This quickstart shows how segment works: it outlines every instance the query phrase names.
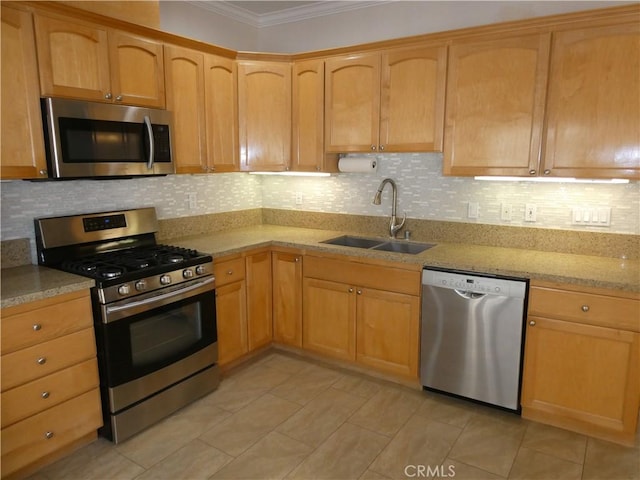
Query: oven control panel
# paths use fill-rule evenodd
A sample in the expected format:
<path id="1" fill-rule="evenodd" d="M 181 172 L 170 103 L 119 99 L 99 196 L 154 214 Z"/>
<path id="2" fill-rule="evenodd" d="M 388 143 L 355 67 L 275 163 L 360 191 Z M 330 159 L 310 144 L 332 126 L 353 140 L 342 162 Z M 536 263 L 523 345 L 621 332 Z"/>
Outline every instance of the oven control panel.
<path id="1" fill-rule="evenodd" d="M 127 227 L 125 215 L 121 213 L 119 214 L 91 217 L 84 217 L 82 220 L 85 232 L 90 232 L 113 229 L 116 228 L 124 228 Z"/>

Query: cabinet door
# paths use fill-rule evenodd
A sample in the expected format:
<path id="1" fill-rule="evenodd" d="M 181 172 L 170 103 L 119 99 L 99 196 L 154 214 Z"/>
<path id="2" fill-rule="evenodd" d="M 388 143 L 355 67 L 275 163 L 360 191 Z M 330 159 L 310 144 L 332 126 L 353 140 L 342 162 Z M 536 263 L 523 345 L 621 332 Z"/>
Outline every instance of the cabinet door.
<path id="1" fill-rule="evenodd" d="M 107 30 L 90 24 L 69 22 L 36 14 L 35 23 L 41 91 L 42 96 L 54 96 L 78 98 L 97 101 L 111 101 L 108 43 Z"/>
<path id="2" fill-rule="evenodd" d="M 273 251 L 272 255 L 273 283 L 273 336 L 275 341 L 301 348 L 302 344 L 302 274 L 303 256 L 296 253 L 288 253 Z"/>
<path id="3" fill-rule="evenodd" d="M 356 349 L 358 362 L 392 373 L 414 378 L 418 377 L 419 325 L 419 297 L 402 294 L 362 288 L 357 289 L 357 342 Z"/>
<path id="4" fill-rule="evenodd" d="M 291 139 L 291 67 L 289 63 L 267 62 L 240 62 L 238 68 L 238 103 L 241 169 L 246 171 L 269 170 L 281 171 L 289 168 L 290 163 Z"/>
<path id="5" fill-rule="evenodd" d="M 40 92 L 38 82 L 35 41 L 31 13 L 1 6 L 1 51 L 2 65 L 0 95 L 1 113 L 0 155 L 1 167 L 0 175 L 2 179 L 46 177 L 46 162 L 41 115 L 39 100 Z"/>
<path id="6" fill-rule="evenodd" d="M 324 156 L 324 60 L 310 60 L 295 63 L 293 69 L 292 146 L 292 170 L 301 171 L 318 171 L 323 170 Z"/>
<path id="7" fill-rule="evenodd" d="M 230 172 L 239 170 L 238 157 L 239 153 L 238 138 L 237 83 L 237 66 L 234 60 L 212 55 L 206 55 L 204 77 L 205 86 L 207 150 L 209 155 L 209 165 L 215 172 Z"/>
<path id="8" fill-rule="evenodd" d="M 523 413 L 530 418 L 559 422 L 578 428 L 582 427 L 583 433 L 613 432 L 632 440 L 634 435 L 637 421 L 639 390 L 638 354 L 639 334 L 626 331 L 530 316 L 526 336 L 526 342 L 522 397 Z"/>
<path id="9" fill-rule="evenodd" d="M 386 52 L 382 56 L 382 73 L 380 119 L 380 150 L 399 152 L 442 151 L 446 70 L 446 47 L 440 47 L 403 49 Z"/>
<path id="10" fill-rule="evenodd" d="M 325 146 L 327 152 L 374 152 L 378 150 L 380 103 L 380 54 L 368 54 L 347 57 L 329 58 L 325 64 Z"/>
<path id="11" fill-rule="evenodd" d="M 204 57 L 202 53 L 188 49 L 174 46 L 165 45 L 165 64 L 167 109 L 173 112 L 174 126 L 172 141 L 177 173 L 202 173 L 207 171 L 207 162 L 204 95 Z"/>
<path id="12" fill-rule="evenodd" d="M 310 350 L 336 358 L 355 361 L 355 330 L 356 296 L 353 287 L 346 284 L 308 278 L 304 278 L 303 283 L 303 347 Z"/>
<path id="13" fill-rule="evenodd" d="M 165 95 L 164 72 L 163 47 L 161 43 L 113 30 L 109 32 L 110 67 L 111 71 L 111 87 L 113 98 L 116 102 L 120 103 L 160 108 L 165 108 Z"/>
<path id="14" fill-rule="evenodd" d="M 232 361 L 248 352 L 247 326 L 246 295 L 245 281 L 240 281 L 216 288 L 216 312 L 218 343 L 218 356 L 219 364 L 223 365 Z"/>
<path id="15" fill-rule="evenodd" d="M 544 167 L 553 176 L 564 176 L 594 178 L 640 178 L 640 24 L 636 22 L 632 24 L 558 32 L 553 37 L 547 110 L 547 134 Z"/>
<path id="16" fill-rule="evenodd" d="M 248 347 L 249 351 L 271 343 L 273 337 L 272 318 L 272 283 L 271 254 L 269 250 L 246 257 L 247 314 L 248 336 Z"/>
<path id="17" fill-rule="evenodd" d="M 549 34 L 536 35 L 454 44 L 449 51 L 449 71 L 447 75 L 447 90 L 443 170 L 445 175 L 508 175 L 525 176 L 537 174 L 539 160 L 549 53 Z"/>

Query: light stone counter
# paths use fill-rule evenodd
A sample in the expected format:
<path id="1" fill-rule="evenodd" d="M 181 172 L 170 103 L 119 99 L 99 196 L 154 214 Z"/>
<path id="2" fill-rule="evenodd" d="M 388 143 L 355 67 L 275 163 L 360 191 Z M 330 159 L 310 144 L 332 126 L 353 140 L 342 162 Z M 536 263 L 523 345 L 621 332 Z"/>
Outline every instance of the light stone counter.
<path id="1" fill-rule="evenodd" d="M 94 280 L 53 269 L 32 265 L 27 265 L 9 268 L 3 268 L 0 272 L 1 277 L 0 296 L 0 309 L 24 303 L 43 299 L 63 294 L 90 288 L 94 285 Z"/>
<path id="2" fill-rule="evenodd" d="M 345 254 L 354 257 L 374 258 L 391 261 L 509 276 L 523 277 L 536 280 L 565 283 L 590 287 L 614 289 L 640 293 L 640 261 L 604 257 L 535 251 L 520 249 L 448 243 L 441 243 L 417 255 L 402 254 L 324 244 L 319 242 L 344 234 L 359 234 L 350 232 L 269 225 L 258 225 L 197 236 L 172 239 L 171 243 L 209 253 L 216 257 L 237 253 L 250 248 L 271 245 L 283 246 L 301 249 L 308 252 L 319 251 Z"/>

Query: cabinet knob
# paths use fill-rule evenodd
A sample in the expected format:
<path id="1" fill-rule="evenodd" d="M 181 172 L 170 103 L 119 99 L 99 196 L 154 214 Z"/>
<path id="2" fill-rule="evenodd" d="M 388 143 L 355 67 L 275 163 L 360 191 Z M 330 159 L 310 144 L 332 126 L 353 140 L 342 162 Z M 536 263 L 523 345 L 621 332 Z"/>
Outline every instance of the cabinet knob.
<path id="1" fill-rule="evenodd" d="M 300 261 L 300 257 L 295 257 L 295 260 L 293 261 L 298 262 Z"/>
<path id="2" fill-rule="evenodd" d="M 42 170 L 39 170 L 39 174 L 43 176 L 47 176 L 48 172 L 48 171 L 44 169 L 40 169 Z"/>
<path id="3" fill-rule="evenodd" d="M 378 148 L 374 145 L 371 145 L 371 150 L 374 151 Z"/>
<path id="4" fill-rule="evenodd" d="M 529 174 L 532 175 L 536 175 L 537 171 L 536 173 L 536 170 L 533 170 L 533 169 L 529 171 Z"/>
<path id="5" fill-rule="evenodd" d="M 363 294 L 362 293 L 362 290 L 358 290 L 357 293 L 359 295 Z"/>
<path id="6" fill-rule="evenodd" d="M 33 328 L 33 331 L 38 331 L 42 329 L 42 328 L 41 324 L 34 324 L 32 328 Z"/>
<path id="7" fill-rule="evenodd" d="M 105 99 L 110 100 L 112 99 L 112 95 L 111 93 L 107 93 L 106 95 L 105 93 Z"/>
<path id="8" fill-rule="evenodd" d="M 119 96 L 116 96 L 115 100 L 119 102 L 121 102 L 123 100 L 123 96 L 121 95 L 117 95 Z"/>
<path id="9" fill-rule="evenodd" d="M 47 360 L 46 357 L 41 357 L 37 359 L 37 363 L 40 365 L 44 365 L 45 364 Z"/>
<path id="10" fill-rule="evenodd" d="M 354 289 L 353 288 L 349 288 L 349 291 L 348 289 L 349 293 L 353 293 Z"/>
<path id="11" fill-rule="evenodd" d="M 384 151 L 385 148 L 384 145 L 380 145 L 379 148 L 380 151 Z"/>
<path id="12" fill-rule="evenodd" d="M 42 399 L 46 399 L 49 398 L 50 394 L 48 391 L 45 391 L 41 393 L 41 397 Z"/>
<path id="13" fill-rule="evenodd" d="M 529 323 L 530 326 L 535 326 L 536 324 L 537 323 L 533 320 L 532 319 Z"/>
<path id="14" fill-rule="evenodd" d="M 550 175 L 551 171 L 549 169 L 545 169 L 543 172 L 544 175 Z"/>
<path id="15" fill-rule="evenodd" d="M 226 274 L 230 276 L 233 275 L 233 270 L 229 269 L 231 270 L 229 270 L 225 273 L 228 273 Z"/>
<path id="16" fill-rule="evenodd" d="M 45 438 L 47 439 L 51 439 L 54 435 L 54 433 L 50 431 L 47 431 L 44 435 Z"/>
<path id="17" fill-rule="evenodd" d="M 584 312 L 588 312 L 590 309 L 591 308 L 587 305 L 582 305 L 581 310 Z"/>

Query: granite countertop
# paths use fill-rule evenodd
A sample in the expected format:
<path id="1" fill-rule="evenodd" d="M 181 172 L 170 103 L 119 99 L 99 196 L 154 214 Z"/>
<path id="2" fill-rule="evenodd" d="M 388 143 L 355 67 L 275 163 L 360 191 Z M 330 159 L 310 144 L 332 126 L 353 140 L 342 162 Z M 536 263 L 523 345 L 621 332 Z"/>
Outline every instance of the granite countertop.
<path id="1" fill-rule="evenodd" d="M 302 249 L 308 252 L 318 251 L 411 264 L 418 266 L 429 266 L 519 277 L 591 287 L 614 289 L 630 292 L 640 292 L 640 261 L 604 257 L 535 251 L 520 249 L 449 243 L 441 243 L 417 255 L 413 255 L 338 246 L 319 242 L 345 234 L 373 237 L 352 232 L 269 225 L 247 227 L 201 235 L 170 239 L 163 242 L 210 253 L 214 258 L 242 252 L 246 249 L 272 245 Z M 0 308 L 6 307 L 92 287 L 93 280 L 56 270 L 32 265 L 1 269 Z"/>

